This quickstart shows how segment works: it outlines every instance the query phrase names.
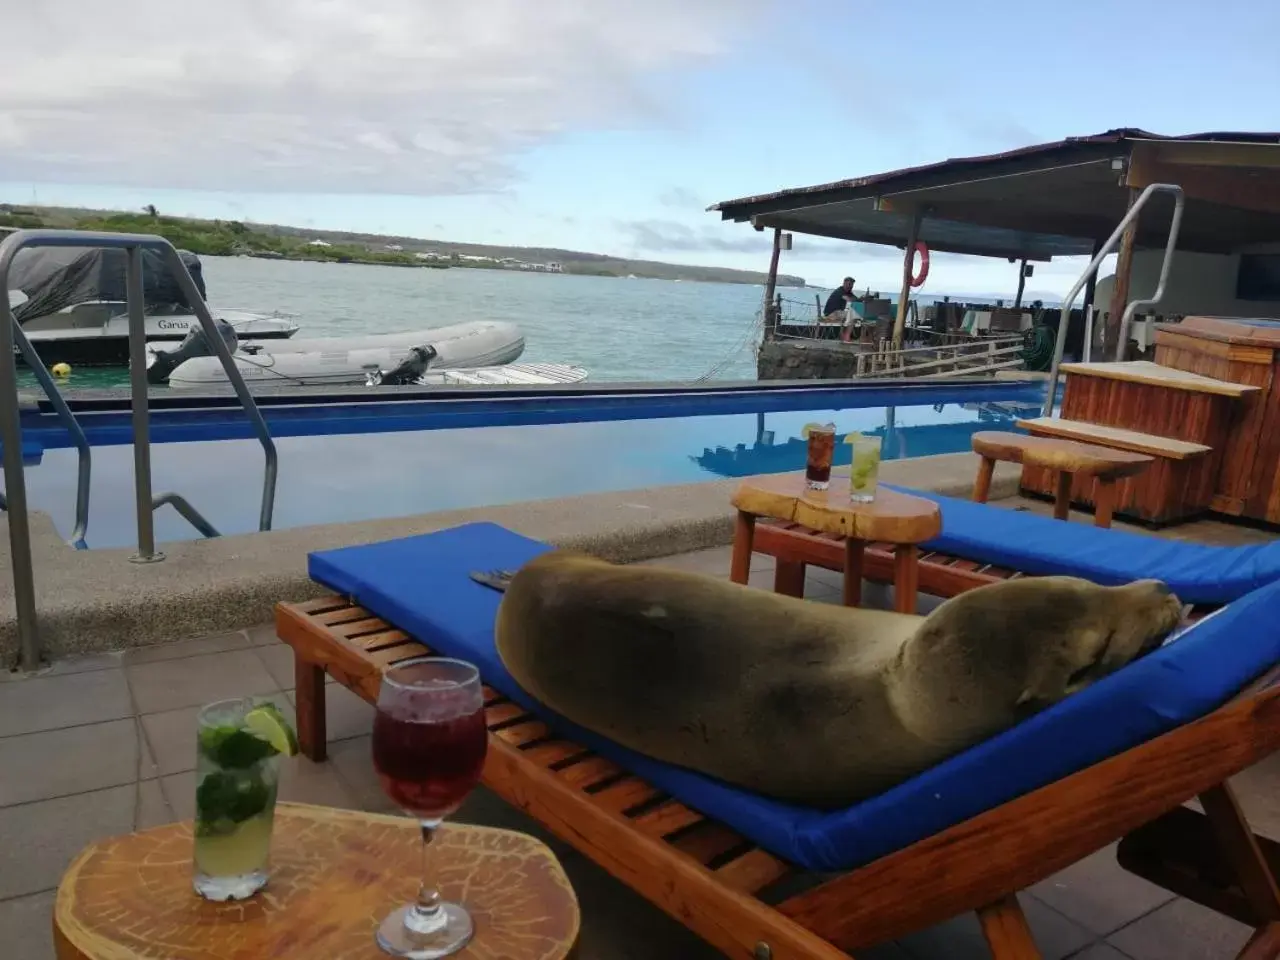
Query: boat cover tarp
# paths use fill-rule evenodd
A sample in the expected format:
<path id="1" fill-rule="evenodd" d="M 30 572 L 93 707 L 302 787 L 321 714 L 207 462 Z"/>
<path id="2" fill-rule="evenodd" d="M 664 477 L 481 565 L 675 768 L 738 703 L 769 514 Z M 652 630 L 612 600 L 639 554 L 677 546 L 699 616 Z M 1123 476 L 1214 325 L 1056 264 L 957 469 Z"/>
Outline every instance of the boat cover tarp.
<path id="1" fill-rule="evenodd" d="M 494 620 L 502 595 L 470 579 L 470 571 L 518 568 L 551 547 L 490 523 L 474 523 L 422 535 L 313 553 L 308 556 L 309 576 L 444 655 L 475 662 L 488 685 L 537 714 L 563 736 L 581 743 L 691 807 L 721 821 L 768 850 L 813 871 L 843 870 L 860 866 L 1169 731 L 1206 714 L 1280 660 L 1280 581 L 1256 590 L 1206 618 L 1173 641 L 1008 730 L 875 797 L 841 810 L 822 811 L 779 802 L 641 755 L 567 721 L 526 693 L 504 667 L 495 647 Z"/>
<path id="2" fill-rule="evenodd" d="M 79 303 L 90 301 L 126 301 L 126 251 L 122 249 L 73 247 L 31 247 L 18 252 L 10 271 L 8 287 L 26 294 L 27 300 L 13 309 L 19 324 L 29 319 L 48 315 Z M 160 251 L 144 249 L 142 253 L 144 294 L 147 308 L 168 307 L 192 309 Z M 206 294 L 200 261 L 189 251 L 178 251 L 203 298 Z"/>

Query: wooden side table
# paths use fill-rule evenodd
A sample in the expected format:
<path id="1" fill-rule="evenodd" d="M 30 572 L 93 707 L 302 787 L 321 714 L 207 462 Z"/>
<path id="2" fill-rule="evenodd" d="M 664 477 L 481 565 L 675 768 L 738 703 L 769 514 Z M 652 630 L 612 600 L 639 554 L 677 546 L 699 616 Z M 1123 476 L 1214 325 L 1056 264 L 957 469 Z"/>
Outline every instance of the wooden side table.
<path id="1" fill-rule="evenodd" d="M 748 580 L 755 521 L 758 516 L 797 523 L 814 531 L 844 538 L 843 603 L 856 607 L 861 600 L 863 550 L 868 542 L 887 542 L 895 545 L 894 580 L 896 611 L 915 613 L 918 590 L 918 544 L 941 533 L 941 514 L 936 502 L 880 487 L 872 503 L 853 503 L 848 496 L 848 477 L 833 476 L 828 491 L 807 490 L 803 473 L 762 476 L 744 480 L 735 492 L 731 501 L 737 510 L 731 574 L 732 581 L 745 584 Z M 774 590 L 789 595 L 802 597 L 805 567 L 803 559 L 778 559 Z"/>
<path id="2" fill-rule="evenodd" d="M 1055 478 L 1054 518 L 1067 521 L 1069 515 L 1072 483 L 1076 476 L 1095 477 L 1095 526 L 1110 528 L 1117 499 L 1116 481 L 1145 472 L 1156 459 L 1148 455 L 1070 440 L 999 431 L 985 431 L 972 434 L 972 449 L 982 458 L 972 497 L 976 502 L 986 502 L 996 460 L 1050 470 Z"/>
<path id="3" fill-rule="evenodd" d="M 212 903 L 199 898 L 191 888 L 192 835 L 190 821 L 97 842 L 81 853 L 64 874 L 54 907 L 54 935 L 58 960 L 311 960 L 341 957 L 350 960 L 386 960 L 373 935 L 385 915 L 417 896 L 421 856 L 418 825 L 408 818 L 287 803 L 277 805 L 269 885 L 257 897 L 241 902 Z M 511 831 L 445 823 L 431 846 L 431 865 L 442 896 L 463 901 L 475 920 L 476 937 L 457 957 L 467 960 L 562 960 L 570 954 L 578 934 L 580 918 L 576 896 L 555 855 L 537 839 Z"/>

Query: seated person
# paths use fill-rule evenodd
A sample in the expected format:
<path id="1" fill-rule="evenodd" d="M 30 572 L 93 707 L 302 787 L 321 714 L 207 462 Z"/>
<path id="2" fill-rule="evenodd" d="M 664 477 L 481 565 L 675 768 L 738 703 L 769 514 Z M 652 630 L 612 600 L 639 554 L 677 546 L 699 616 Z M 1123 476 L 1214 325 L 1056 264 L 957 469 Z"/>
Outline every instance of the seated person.
<path id="1" fill-rule="evenodd" d="M 845 277 L 842 286 L 832 291 L 826 302 L 823 312 L 824 319 L 844 321 L 846 307 L 851 303 L 860 299 L 853 293 L 854 277 Z"/>

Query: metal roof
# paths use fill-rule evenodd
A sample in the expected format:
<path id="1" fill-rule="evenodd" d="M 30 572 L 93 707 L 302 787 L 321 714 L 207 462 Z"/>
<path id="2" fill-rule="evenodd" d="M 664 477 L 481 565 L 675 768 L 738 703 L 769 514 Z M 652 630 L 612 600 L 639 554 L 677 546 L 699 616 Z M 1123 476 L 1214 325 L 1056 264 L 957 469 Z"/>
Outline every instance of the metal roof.
<path id="1" fill-rule="evenodd" d="M 723 219 L 848 240 L 904 246 L 915 209 L 925 210 L 919 237 L 934 250 L 1044 260 L 1057 256 L 1091 253 L 1095 240 L 1106 237 L 1123 215 L 1129 198 L 1124 178 L 1130 154 L 1138 143 L 1164 144 L 1180 155 L 1178 163 L 1223 165 L 1214 154 L 1232 150 L 1234 167 L 1257 163 L 1274 173 L 1280 133 L 1214 132 L 1168 137 L 1130 127 L 977 157 L 959 158 L 885 173 L 725 201 L 707 209 L 720 212 Z M 1219 252 L 1251 242 L 1280 239 L 1280 218 L 1275 214 L 1189 199 L 1181 247 Z M 1158 203 L 1140 222 L 1138 243 L 1145 246 L 1162 244 L 1168 223 Z"/>

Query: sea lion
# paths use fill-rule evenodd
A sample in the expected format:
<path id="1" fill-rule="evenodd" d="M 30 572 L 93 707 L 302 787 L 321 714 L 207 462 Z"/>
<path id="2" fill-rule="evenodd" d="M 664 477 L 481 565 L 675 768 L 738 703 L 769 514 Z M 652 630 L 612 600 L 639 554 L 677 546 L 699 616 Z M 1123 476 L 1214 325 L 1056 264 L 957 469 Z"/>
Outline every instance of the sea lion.
<path id="1" fill-rule="evenodd" d="M 588 556 L 555 550 L 524 565 L 510 582 L 497 614 L 496 643 L 503 664 L 527 692 L 573 722 L 650 756 L 774 798 L 822 808 L 843 806 L 876 795 L 1099 679 L 1159 645 L 1179 622 L 1180 603 L 1165 585 L 1151 579 L 1112 589 L 1071 577 L 1022 578 L 973 589 L 944 603 L 926 617 L 804 601 L 706 576 L 651 566 L 619 566 Z"/>

